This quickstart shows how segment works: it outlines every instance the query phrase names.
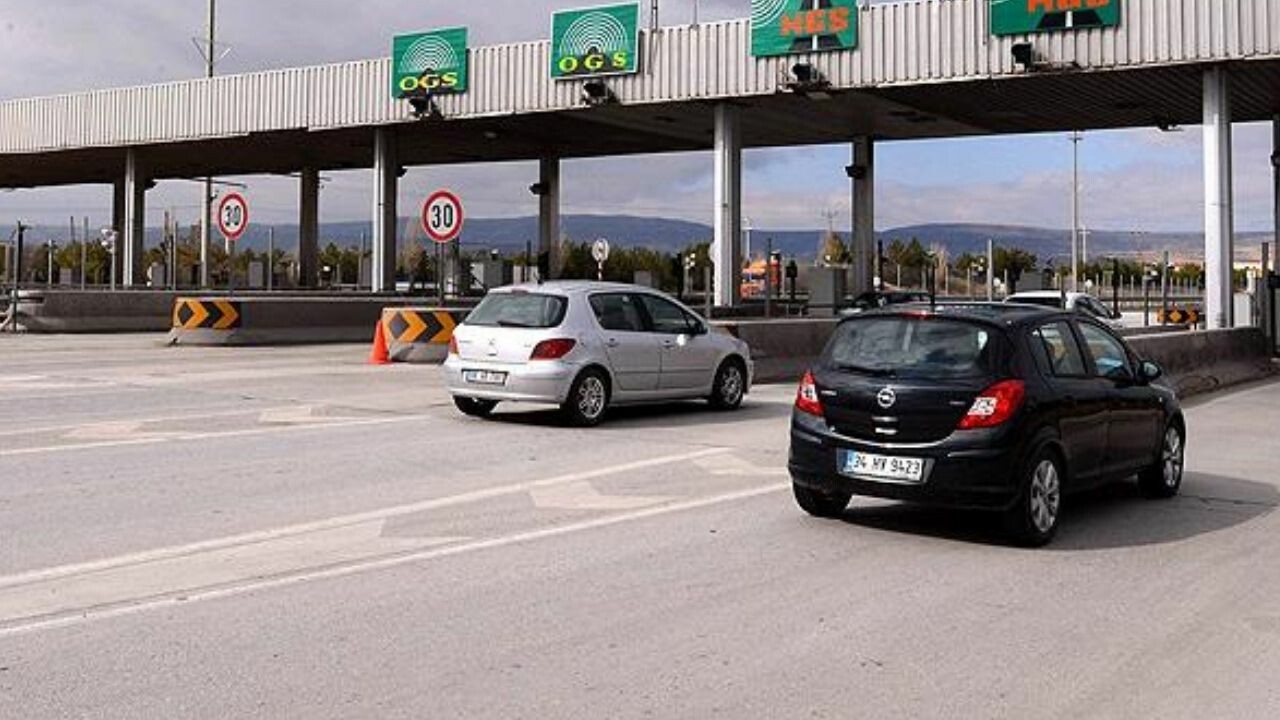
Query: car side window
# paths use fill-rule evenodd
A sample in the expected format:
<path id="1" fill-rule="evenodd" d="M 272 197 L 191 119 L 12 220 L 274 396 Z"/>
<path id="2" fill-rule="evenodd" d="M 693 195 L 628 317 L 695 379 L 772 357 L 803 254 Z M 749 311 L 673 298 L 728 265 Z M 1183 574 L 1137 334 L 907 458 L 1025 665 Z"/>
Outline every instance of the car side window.
<path id="1" fill-rule="evenodd" d="M 1060 321 L 1039 327 L 1032 334 L 1032 344 L 1041 363 L 1052 375 L 1060 377 L 1079 377 L 1087 375 L 1084 359 L 1068 324 Z"/>
<path id="2" fill-rule="evenodd" d="M 650 295 L 641 295 L 642 300 L 651 320 L 653 332 L 664 334 L 693 334 L 697 322 L 687 314 L 683 309 L 667 300 Z"/>
<path id="3" fill-rule="evenodd" d="M 590 304 L 598 322 L 603 329 L 612 331 L 631 332 L 645 332 L 645 325 L 635 297 L 630 295 L 613 293 L 593 295 L 590 299 Z"/>
<path id="4" fill-rule="evenodd" d="M 1078 325 L 1098 376 L 1113 379 L 1118 379 L 1132 376 L 1128 354 L 1122 344 L 1109 333 L 1093 324 L 1083 322 Z"/>

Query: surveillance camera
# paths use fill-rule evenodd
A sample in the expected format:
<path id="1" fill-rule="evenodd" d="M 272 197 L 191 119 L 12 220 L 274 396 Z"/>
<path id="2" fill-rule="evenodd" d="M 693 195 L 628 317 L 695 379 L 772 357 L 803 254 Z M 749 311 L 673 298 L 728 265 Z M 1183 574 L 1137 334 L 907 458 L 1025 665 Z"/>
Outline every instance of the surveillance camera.
<path id="1" fill-rule="evenodd" d="M 540 182 L 529 185 L 529 192 L 536 196 L 542 196 L 548 194 L 549 188 L 547 183 Z"/>
<path id="2" fill-rule="evenodd" d="M 850 179 L 857 180 L 861 180 L 866 179 L 868 172 L 868 168 L 864 165 L 853 164 L 845 167 L 846 174 Z"/>

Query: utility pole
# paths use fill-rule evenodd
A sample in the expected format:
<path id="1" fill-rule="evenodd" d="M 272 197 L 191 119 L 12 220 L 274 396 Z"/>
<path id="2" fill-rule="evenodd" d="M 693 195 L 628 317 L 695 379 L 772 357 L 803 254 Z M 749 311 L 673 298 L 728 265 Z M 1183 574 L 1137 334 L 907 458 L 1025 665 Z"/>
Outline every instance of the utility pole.
<path id="1" fill-rule="evenodd" d="M 1072 218 L 1071 261 L 1070 285 L 1073 292 L 1079 292 L 1080 246 L 1079 248 L 1081 225 L 1080 190 L 1079 171 L 1079 145 L 1083 139 L 1082 135 L 1078 130 L 1071 134 L 1071 140 L 1073 148 L 1072 201 L 1073 205 Z"/>
<path id="2" fill-rule="evenodd" d="M 994 301 L 994 281 L 995 277 L 994 258 L 994 240 L 988 237 L 987 244 L 986 267 L 987 271 L 986 278 L 986 285 L 987 301 L 990 302 Z"/>
<path id="3" fill-rule="evenodd" d="M 202 186 L 200 260 L 200 274 L 199 283 L 201 288 L 208 288 L 210 284 L 210 249 L 212 230 L 212 217 L 213 181 L 211 176 L 206 176 Z M 208 0 L 208 14 L 206 30 L 207 43 L 203 53 L 206 61 L 206 78 L 213 78 L 215 73 L 215 65 L 218 59 L 216 52 L 216 0 Z"/>

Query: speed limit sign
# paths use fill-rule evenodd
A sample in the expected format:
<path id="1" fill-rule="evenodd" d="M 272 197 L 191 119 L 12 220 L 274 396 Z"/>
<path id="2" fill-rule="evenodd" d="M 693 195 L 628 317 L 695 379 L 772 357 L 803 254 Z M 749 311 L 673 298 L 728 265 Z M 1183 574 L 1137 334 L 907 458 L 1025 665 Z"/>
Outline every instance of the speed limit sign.
<path id="1" fill-rule="evenodd" d="M 422 226 L 426 234 L 436 243 L 445 244 L 455 240 L 461 233 L 465 217 L 462 203 L 456 194 L 447 190 L 440 190 L 431 194 L 424 204 L 422 212 Z"/>
<path id="2" fill-rule="evenodd" d="M 244 197 L 237 193 L 231 193 L 223 197 L 218 209 L 217 218 L 218 226 L 221 233 L 228 241 L 233 242 L 243 235 L 249 224 L 249 209 L 248 204 Z"/>

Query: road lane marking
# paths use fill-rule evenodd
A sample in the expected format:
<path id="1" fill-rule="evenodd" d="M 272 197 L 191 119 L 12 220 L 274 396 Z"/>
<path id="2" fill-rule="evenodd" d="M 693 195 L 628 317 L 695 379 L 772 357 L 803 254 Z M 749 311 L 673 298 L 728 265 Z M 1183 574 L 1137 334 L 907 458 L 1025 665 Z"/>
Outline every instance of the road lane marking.
<path id="1" fill-rule="evenodd" d="M 591 482 L 583 480 L 551 487 L 536 488 L 530 491 L 535 507 L 543 509 L 592 510 L 628 510 L 660 504 L 675 499 L 669 496 L 605 495 L 598 491 Z"/>
<path id="2" fill-rule="evenodd" d="M 273 434 L 301 431 L 371 426 L 431 419 L 432 416 L 423 414 L 391 417 L 293 425 L 282 425 L 203 433 L 193 432 L 182 432 L 161 436 L 94 442 L 79 443 L 0 450 L 0 458 L 48 453 L 175 442 L 187 442 Z"/>
<path id="3" fill-rule="evenodd" d="M 98 560 L 30 571 L 0 578 L 0 592 L 11 587 L 79 574 L 98 572 L 126 565 L 141 564 L 174 557 L 275 540 L 280 538 L 371 522 L 383 521 L 398 517 L 551 487 L 687 461 L 730 451 L 726 449 L 710 449 L 665 456 L 557 476 L 540 480 L 516 483 L 442 497 L 262 531 L 258 531 Z"/>
<path id="4" fill-rule="evenodd" d="M 236 416 L 287 410 L 293 406 L 281 406 L 274 408 L 243 408 L 213 411 L 202 413 L 158 416 L 139 418 L 104 418 L 97 420 L 88 420 L 76 423 L 24 428 L 12 430 L 0 430 L 0 437 L 40 434 L 73 431 L 87 426 L 112 422 L 134 422 L 146 424 L 174 422 L 187 422 L 208 419 L 218 419 Z"/>
<path id="5" fill-rule="evenodd" d="M 622 513 L 580 522 L 486 539 L 470 541 L 382 558 L 348 563 L 340 566 L 241 583 L 229 586 L 187 592 L 180 595 L 146 599 L 129 604 L 87 609 L 69 615 L 43 618 L 0 627 L 0 638 L 62 628 L 194 602 L 226 598 L 320 580 L 331 579 L 481 551 L 517 545 L 705 507 L 759 497 L 789 489 L 789 483 L 780 483 Z"/>
<path id="6" fill-rule="evenodd" d="M 764 476 L 788 476 L 790 472 L 784 467 L 763 467 L 752 463 L 738 456 L 725 454 L 727 455 L 700 458 L 694 462 L 703 470 L 709 474 L 719 476 L 757 477 Z"/>

